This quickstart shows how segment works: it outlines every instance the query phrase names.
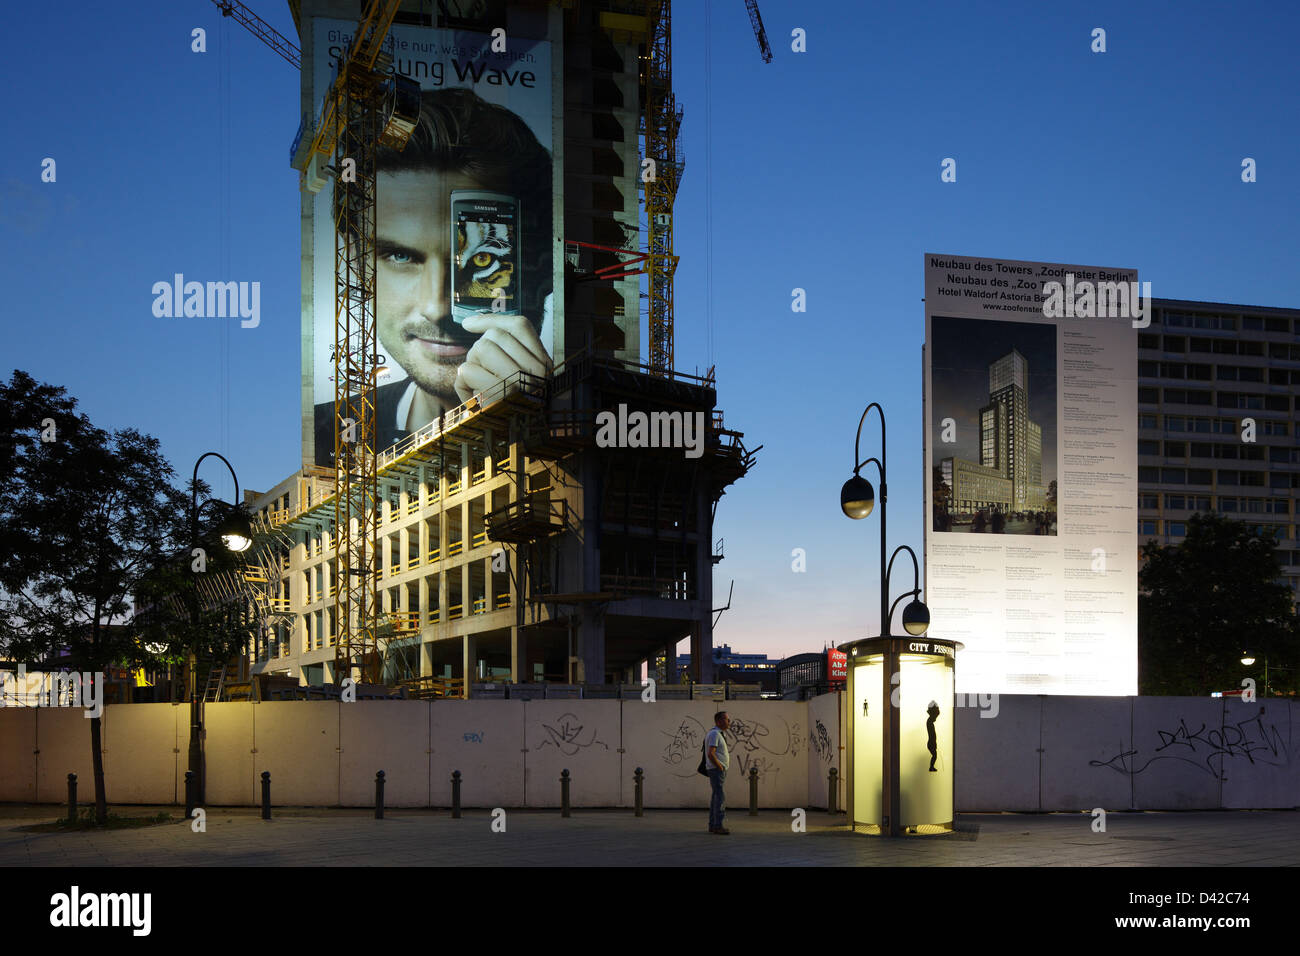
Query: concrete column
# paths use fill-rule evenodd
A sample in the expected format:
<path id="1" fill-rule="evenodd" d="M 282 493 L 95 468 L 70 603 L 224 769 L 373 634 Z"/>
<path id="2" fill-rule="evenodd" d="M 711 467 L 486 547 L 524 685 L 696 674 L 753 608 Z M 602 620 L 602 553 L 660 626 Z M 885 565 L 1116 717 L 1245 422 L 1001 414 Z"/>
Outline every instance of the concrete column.
<path id="1" fill-rule="evenodd" d="M 473 635 L 465 635 L 462 639 L 462 674 L 464 678 L 464 694 L 467 699 L 470 693 L 470 684 L 476 679 L 477 659 L 476 641 Z"/>
<path id="2" fill-rule="evenodd" d="M 676 642 L 674 641 L 664 646 L 662 653 L 664 656 L 664 683 L 674 684 L 678 682 L 675 661 Z"/>
<path id="3" fill-rule="evenodd" d="M 697 681 L 703 683 L 714 683 L 714 672 L 712 655 L 713 587 L 712 536 L 712 511 L 707 496 L 701 488 L 696 489 L 696 525 L 698 532 L 696 547 L 696 608 L 690 634 L 692 665 L 692 673 Z"/>
<path id="4" fill-rule="evenodd" d="M 511 653 L 511 681 L 515 683 L 523 683 L 532 677 L 528 667 L 527 646 L 527 640 L 522 628 L 513 625 L 510 629 Z"/>
<path id="5" fill-rule="evenodd" d="M 714 683 L 714 669 L 712 655 L 711 637 L 705 634 L 705 626 L 699 621 L 694 621 L 692 625 L 690 640 L 691 668 L 692 676 L 697 682 L 709 684 Z"/>
<path id="6" fill-rule="evenodd" d="M 575 653 L 579 658 L 579 669 L 582 674 L 576 680 L 603 684 L 605 672 L 605 651 L 603 622 L 594 609 L 588 606 L 582 608 L 578 620 L 578 626 L 575 635 Z"/>

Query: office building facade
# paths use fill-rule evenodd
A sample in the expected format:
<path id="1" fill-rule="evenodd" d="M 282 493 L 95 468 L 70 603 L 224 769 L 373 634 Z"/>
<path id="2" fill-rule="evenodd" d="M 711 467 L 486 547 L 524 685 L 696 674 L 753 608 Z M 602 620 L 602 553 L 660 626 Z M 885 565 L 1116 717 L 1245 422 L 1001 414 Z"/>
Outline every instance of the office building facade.
<path id="1" fill-rule="evenodd" d="M 1185 538 L 1189 516 L 1198 512 L 1217 513 L 1275 533 L 1285 582 L 1300 596 L 1300 547 L 1297 543 L 1296 500 L 1300 490 L 1300 445 L 1297 440 L 1300 411 L 1296 403 L 1300 384 L 1300 310 L 1256 307 L 1186 300 L 1154 299 L 1150 327 L 1138 332 L 1139 470 L 1138 541 L 1177 544 Z"/>

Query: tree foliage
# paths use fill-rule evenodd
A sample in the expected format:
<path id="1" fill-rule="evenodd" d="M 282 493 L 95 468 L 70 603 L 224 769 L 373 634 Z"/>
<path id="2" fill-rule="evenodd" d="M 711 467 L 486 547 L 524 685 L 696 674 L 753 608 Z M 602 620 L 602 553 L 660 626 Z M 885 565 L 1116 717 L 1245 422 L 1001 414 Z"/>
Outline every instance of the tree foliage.
<path id="1" fill-rule="evenodd" d="M 1142 551 L 1145 562 L 1139 573 L 1139 685 L 1141 694 L 1204 696 L 1214 691 L 1240 690 L 1242 678 L 1253 677 L 1262 695 L 1264 658 L 1270 662 L 1269 683 L 1275 693 L 1295 689 L 1300 641 L 1291 588 L 1278 581 L 1282 574 L 1272 537 L 1260 537 L 1248 524 L 1213 514 L 1195 514 L 1189 519 L 1186 539 L 1173 546 L 1149 542 Z M 1248 653 L 1257 659 L 1255 667 L 1242 666 L 1240 659 Z"/>
<path id="2" fill-rule="evenodd" d="M 200 626 L 193 627 L 190 614 L 133 615 L 140 594 L 154 607 L 178 609 L 173 595 L 193 595 L 195 586 L 180 573 L 189 566 L 177 559 L 191 549 L 190 495 L 171 484 L 175 476 L 156 439 L 129 428 L 108 432 L 93 425 L 63 389 L 38 382 L 17 370 L 8 384 L 0 380 L 0 465 L 5 471 L 0 497 L 0 656 L 36 669 L 45 663 L 64 659 L 73 671 L 106 674 L 114 667 L 143 668 L 180 655 L 183 646 L 228 652 L 247 640 L 247 622 L 228 607 L 199 606 Z M 99 717 L 90 721 L 98 819 L 106 818 Z M 225 554 L 219 545 L 208 553 Z"/>

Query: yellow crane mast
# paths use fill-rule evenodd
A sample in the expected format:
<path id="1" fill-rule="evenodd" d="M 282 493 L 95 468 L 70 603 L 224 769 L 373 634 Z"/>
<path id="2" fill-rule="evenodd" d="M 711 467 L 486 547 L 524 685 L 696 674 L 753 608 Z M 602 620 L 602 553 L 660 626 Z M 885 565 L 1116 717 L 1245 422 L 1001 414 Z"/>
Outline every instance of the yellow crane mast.
<path id="1" fill-rule="evenodd" d="M 304 162 L 307 170 L 328 156 L 334 173 L 335 271 L 335 427 L 334 431 L 335 503 L 334 521 L 337 565 L 335 681 L 340 683 L 358 670 L 361 681 L 381 682 L 382 658 L 378 644 L 379 505 L 374 395 L 379 361 L 375 305 L 376 154 L 380 147 L 403 149 L 414 126 L 419 100 L 412 81 L 390 75 L 391 58 L 382 52 L 383 43 L 401 0 L 371 0 L 357 27 L 350 49 L 326 97 L 322 117 Z"/>
<path id="2" fill-rule="evenodd" d="M 361 680 L 378 683 L 383 670 L 378 644 L 379 509 L 374 395 L 377 383 L 378 349 L 375 303 L 376 151 L 381 147 L 403 149 L 414 127 L 419 103 L 418 84 L 390 73 L 391 59 L 381 49 L 402 0 L 369 0 L 338 74 L 325 96 L 320 119 L 306 148 L 302 150 L 303 130 L 294 146 L 294 166 L 301 171 L 301 186 L 314 193 L 324 187 L 328 175 L 334 176 L 335 268 L 335 339 L 333 352 L 335 391 L 335 548 L 337 559 L 335 681 L 341 682 L 359 668 Z M 236 0 L 213 0 L 225 16 L 232 16 L 291 63 L 302 68 L 300 50 Z"/>

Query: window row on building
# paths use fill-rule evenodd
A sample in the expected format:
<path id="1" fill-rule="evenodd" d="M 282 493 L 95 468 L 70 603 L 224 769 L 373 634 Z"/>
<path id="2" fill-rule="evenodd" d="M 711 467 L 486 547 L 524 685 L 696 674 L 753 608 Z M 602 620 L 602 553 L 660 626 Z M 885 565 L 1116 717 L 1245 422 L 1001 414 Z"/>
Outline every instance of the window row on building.
<path id="1" fill-rule="evenodd" d="M 1207 313 L 1191 313 L 1167 310 L 1162 314 L 1162 326 L 1167 327 L 1178 327 L 1202 330 L 1233 331 L 1256 331 L 1287 334 L 1293 329 L 1292 320 L 1285 316 L 1241 316 Z M 1296 334 L 1300 335 L 1300 326 L 1296 326 Z"/>
<path id="2" fill-rule="evenodd" d="M 1194 433 L 1236 435 L 1238 431 L 1239 421 L 1235 419 L 1227 419 L 1165 414 L 1163 418 L 1163 431 L 1173 433 Z M 1290 422 L 1261 418 L 1256 419 L 1256 436 L 1288 437 L 1291 433 Z M 1144 412 L 1139 415 L 1139 428 L 1143 430 L 1161 430 L 1161 417 L 1158 413 Z"/>
<path id="3" fill-rule="evenodd" d="M 1297 407 L 1295 397 L 1290 395 L 1187 389 L 1159 388 L 1152 386 L 1138 386 L 1138 401 L 1142 404 L 1180 404 L 1245 410 L 1272 411 L 1286 413 Z"/>
<path id="4" fill-rule="evenodd" d="M 1138 480 L 1140 485 L 1155 485 L 1160 484 L 1232 487 L 1248 487 L 1269 488 L 1276 491 L 1300 487 L 1300 473 L 1289 472 L 1170 467 L 1138 466 Z"/>
<path id="5" fill-rule="evenodd" d="M 1262 366 L 1235 366 L 1141 360 L 1138 364 L 1138 373 L 1141 378 L 1156 378 L 1201 381 L 1222 381 L 1245 382 L 1283 386 L 1300 384 L 1300 369 L 1270 368 Z"/>
<path id="6" fill-rule="evenodd" d="M 1178 441 L 1164 441 L 1141 439 L 1138 443 L 1138 455 L 1163 457 L 1173 459 L 1199 458 L 1228 460 L 1265 461 L 1275 464 L 1300 464 L 1300 449 L 1280 446 L 1268 446 L 1251 443 L 1210 443 Z"/>
<path id="7" fill-rule="evenodd" d="M 1300 345 L 1283 342 L 1267 342 L 1256 340 L 1241 340 L 1230 338 L 1219 338 L 1215 339 L 1139 333 L 1138 345 L 1140 350 L 1177 354 L 1231 355 L 1262 358 L 1266 357 L 1272 360 L 1300 362 Z"/>
<path id="8" fill-rule="evenodd" d="M 1222 513 L 1291 514 L 1291 504 L 1288 498 L 1247 498 L 1219 496 L 1217 510 Z M 1207 512 L 1212 510 L 1212 497 L 1203 495 L 1166 494 L 1163 497 L 1165 510 L 1179 510 Z M 1139 496 L 1139 508 L 1143 510 L 1158 510 L 1161 506 L 1161 494 L 1154 492 L 1142 492 Z"/>

